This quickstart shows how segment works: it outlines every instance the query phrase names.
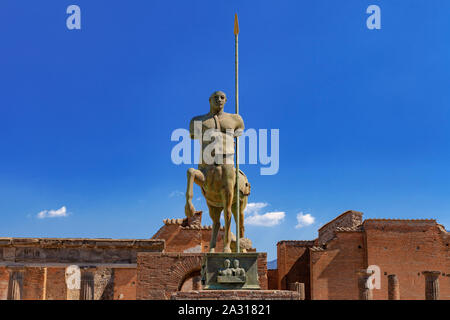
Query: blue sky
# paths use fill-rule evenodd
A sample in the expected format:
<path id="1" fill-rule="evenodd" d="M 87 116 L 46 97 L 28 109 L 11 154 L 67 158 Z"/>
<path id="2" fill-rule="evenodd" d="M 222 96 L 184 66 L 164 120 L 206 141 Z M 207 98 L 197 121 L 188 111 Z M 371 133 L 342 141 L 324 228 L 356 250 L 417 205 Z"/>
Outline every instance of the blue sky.
<path id="1" fill-rule="evenodd" d="M 149 238 L 161 227 L 163 218 L 183 218 L 186 165 L 175 166 L 171 161 L 171 132 L 177 128 L 187 128 L 190 118 L 209 111 L 208 97 L 215 90 L 224 90 L 228 96 L 226 111 L 234 112 L 234 48 L 233 21 L 235 11 L 240 15 L 240 109 L 247 128 L 280 129 L 280 171 L 274 176 L 260 176 L 260 165 L 242 165 L 253 187 L 249 202 L 263 204 L 257 213 L 284 212 L 285 217 L 273 226 L 247 225 L 247 234 L 258 250 L 268 252 L 270 260 L 276 258 L 276 241 L 292 239 L 314 239 L 320 226 L 345 210 L 352 209 L 364 212 L 364 218 L 434 218 L 450 229 L 450 135 L 449 116 L 450 44 L 448 40 L 450 3 L 446 0 L 422 1 L 360 1 L 143 1 L 44 1 L 2 0 L 0 7 L 0 190 L 0 236 Z M 71 3 L 81 7 L 81 30 L 67 30 L 66 9 Z M 381 30 L 368 30 L 366 9 L 371 3 L 381 7 Z M 298 213 L 314 217 L 314 223 L 296 229 Z M 198 209 L 207 210 L 202 198 L 194 201 Z M 211 221 L 205 211 L 203 224 Z M 197 186 L 194 200 L 202 195 Z M 65 211 L 66 217 L 50 217 Z"/>

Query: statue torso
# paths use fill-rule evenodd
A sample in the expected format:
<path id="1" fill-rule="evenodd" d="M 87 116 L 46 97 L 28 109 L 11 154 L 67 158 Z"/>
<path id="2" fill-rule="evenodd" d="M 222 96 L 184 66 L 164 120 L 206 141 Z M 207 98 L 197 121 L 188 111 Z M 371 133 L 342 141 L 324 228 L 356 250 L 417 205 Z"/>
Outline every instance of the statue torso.
<path id="1" fill-rule="evenodd" d="M 202 121 L 202 133 L 209 129 L 219 129 L 220 125 L 220 131 L 224 133 L 226 132 L 226 129 L 236 130 L 241 122 L 242 121 L 239 115 L 227 113 L 224 112 L 219 115 L 215 116 L 209 113 L 207 114 L 195 117 L 191 121 L 191 123 L 195 121 Z M 217 122 L 218 119 L 218 124 Z"/>
<path id="2" fill-rule="evenodd" d="M 234 134 L 235 130 L 239 129 L 243 129 L 243 123 L 242 119 L 239 115 L 222 112 L 220 115 L 214 115 L 210 113 L 195 117 L 191 120 L 190 127 L 191 137 L 198 139 L 202 136 L 202 153 L 213 141 L 214 143 L 215 136 L 220 135 L 223 142 L 215 151 L 214 154 L 218 156 L 222 155 L 224 157 L 223 164 L 234 164 L 234 155 L 235 151 Z M 211 138 L 208 138 L 205 134 L 210 129 L 218 130 L 212 133 Z M 199 126 L 195 127 L 195 122 L 201 122 L 201 132 L 199 132 Z M 205 164 L 200 164 L 199 168 L 205 167 Z"/>

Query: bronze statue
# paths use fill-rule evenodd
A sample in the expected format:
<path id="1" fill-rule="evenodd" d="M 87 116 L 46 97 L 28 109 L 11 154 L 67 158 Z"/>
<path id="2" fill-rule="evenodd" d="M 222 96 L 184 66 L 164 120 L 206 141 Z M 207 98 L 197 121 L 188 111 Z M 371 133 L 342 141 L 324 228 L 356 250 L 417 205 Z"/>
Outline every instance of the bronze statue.
<path id="1" fill-rule="evenodd" d="M 202 154 L 202 159 L 212 142 L 204 133 L 213 128 L 223 143 L 212 152 L 213 162 L 207 163 L 202 162 L 198 165 L 198 169 L 190 168 L 187 172 L 187 184 L 185 213 L 187 217 L 191 217 L 196 212 L 192 202 L 194 182 L 200 186 L 207 203 L 210 216 L 213 222 L 212 235 L 210 243 L 210 253 L 215 251 L 217 235 L 220 228 L 220 213 L 224 211 L 225 226 L 224 231 L 224 252 L 231 252 L 231 214 L 237 220 L 237 213 L 235 196 L 236 192 L 236 170 L 234 166 L 234 138 L 242 134 L 244 129 L 244 122 L 238 114 L 231 114 L 223 111 L 227 99 L 225 93 L 217 90 L 209 97 L 210 111 L 206 114 L 195 117 L 190 121 L 190 132 L 192 140 L 201 136 Z M 239 229 L 240 237 L 244 238 L 244 212 L 250 192 L 250 185 L 244 173 L 239 170 Z"/>

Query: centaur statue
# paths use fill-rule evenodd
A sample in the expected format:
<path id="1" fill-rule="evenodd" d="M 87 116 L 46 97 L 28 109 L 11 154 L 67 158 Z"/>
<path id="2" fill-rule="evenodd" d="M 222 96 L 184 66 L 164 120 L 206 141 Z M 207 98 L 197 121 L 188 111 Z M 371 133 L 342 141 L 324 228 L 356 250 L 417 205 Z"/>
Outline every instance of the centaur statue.
<path id="1" fill-rule="evenodd" d="M 225 93 L 216 90 L 209 98 L 210 110 L 207 114 L 194 117 L 190 123 L 190 134 L 192 139 L 201 139 L 202 152 L 198 169 L 190 168 L 187 173 L 187 184 L 185 213 L 187 217 L 192 217 L 196 211 L 192 203 L 194 182 L 200 186 L 208 206 L 210 216 L 213 222 L 212 233 L 210 244 L 210 253 L 215 251 L 217 236 L 220 226 L 220 215 L 223 210 L 225 223 L 224 234 L 224 252 L 231 252 L 231 219 L 232 213 L 236 221 L 239 214 L 239 229 L 240 237 L 244 238 L 244 212 L 250 192 L 250 185 L 244 173 L 239 170 L 239 213 L 236 207 L 236 170 L 234 166 L 234 156 L 235 152 L 234 137 L 242 135 L 244 128 L 243 119 L 237 114 L 231 114 L 223 111 L 227 99 Z"/>

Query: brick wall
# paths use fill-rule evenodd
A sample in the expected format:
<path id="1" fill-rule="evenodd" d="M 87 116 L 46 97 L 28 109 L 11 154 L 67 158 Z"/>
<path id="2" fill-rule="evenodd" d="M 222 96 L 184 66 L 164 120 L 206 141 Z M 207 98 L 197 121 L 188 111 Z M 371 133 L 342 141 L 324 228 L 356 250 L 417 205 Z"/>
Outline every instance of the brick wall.
<path id="1" fill-rule="evenodd" d="M 263 253 L 258 253 L 257 263 L 258 267 L 258 278 L 261 290 L 267 290 L 268 288 L 267 264 L 267 253 L 261 252 Z"/>
<path id="2" fill-rule="evenodd" d="M 7 295 L 9 282 L 9 274 L 8 270 L 4 267 L 0 266 L 0 300 L 5 300 L 7 299 Z"/>
<path id="3" fill-rule="evenodd" d="M 212 232 L 211 228 L 206 230 L 202 230 L 202 248 L 203 248 L 202 252 L 209 252 L 211 236 L 212 236 Z M 223 239 L 224 233 L 222 228 L 218 233 L 216 244 L 215 252 L 222 252 L 223 250 Z"/>
<path id="4" fill-rule="evenodd" d="M 421 271 L 441 271 L 444 275 L 439 276 L 440 288 L 440 299 L 450 299 L 450 246 L 449 248 L 450 238 L 443 228 L 439 227 L 434 220 L 365 220 L 364 225 L 367 247 L 368 265 L 378 265 L 381 270 L 381 290 L 373 289 L 373 299 L 387 299 L 387 275 L 396 274 L 399 280 L 400 294 L 401 299 L 425 300 L 425 279 Z"/>
<path id="5" fill-rule="evenodd" d="M 258 259 L 258 271 L 261 289 L 289 289 L 290 283 L 299 282 L 304 283 L 306 299 L 358 299 L 357 270 L 376 264 L 381 270 L 381 289 L 372 291 L 374 299 L 387 299 L 387 275 L 396 274 L 399 280 L 401 299 L 425 299 L 425 281 L 422 271 L 440 271 L 440 298 L 450 300 L 450 234 L 434 220 L 402 220 L 368 219 L 361 225 L 362 213 L 348 210 L 319 229 L 319 239 L 311 241 L 280 241 L 277 245 L 277 270 L 267 270 L 266 253 L 260 253 Z M 43 300 L 66 299 L 68 292 L 65 281 L 65 268 L 62 263 L 90 266 L 94 276 L 96 299 L 168 299 L 181 288 L 186 279 L 200 271 L 202 252 L 207 252 L 212 231 L 210 227 L 202 227 L 199 215 L 190 220 L 182 219 L 166 220 L 164 225 L 153 238 L 164 239 L 166 243 L 166 252 L 162 253 L 164 241 L 134 240 L 14 238 L 0 238 L 0 296 L 0 300 L 8 298 L 9 272 L 5 265 L 23 265 L 24 275 L 23 299 Z M 217 251 L 223 251 L 222 229 L 218 235 Z M 138 269 L 133 268 L 137 256 Z M 121 267 L 114 268 L 114 263 L 121 264 Z M 194 284 L 186 284 L 185 289 L 189 288 Z"/>
<path id="6" fill-rule="evenodd" d="M 278 270 L 276 269 L 268 269 L 267 271 L 268 281 L 268 289 L 271 290 L 277 290 L 278 288 Z"/>
<path id="7" fill-rule="evenodd" d="M 201 212 L 192 220 L 186 218 L 182 219 L 165 219 L 164 224 L 152 237 L 152 239 L 158 239 L 165 240 L 165 252 L 181 252 L 192 253 L 209 252 L 210 243 L 212 232 L 211 226 L 201 226 Z M 223 248 L 223 228 L 221 228 L 218 233 L 216 245 L 216 252 L 222 252 Z"/>
<path id="8" fill-rule="evenodd" d="M 65 278 L 65 268 L 61 267 L 47 267 L 47 273 L 46 300 L 66 300 L 67 294 L 67 288 Z"/>
<path id="9" fill-rule="evenodd" d="M 335 239 L 329 242 L 326 249 L 319 248 L 315 247 L 310 250 L 311 286 L 311 298 L 315 300 L 357 299 L 358 299 L 358 291 L 356 270 L 362 269 L 365 265 L 365 256 L 363 236 L 363 232 L 338 232 Z"/>
<path id="10" fill-rule="evenodd" d="M 314 245 L 314 241 L 280 241 L 277 245 L 277 289 L 282 290 L 289 290 L 289 283 L 300 282 L 305 284 L 305 298 L 310 300 L 310 274 L 309 249 Z"/>
<path id="11" fill-rule="evenodd" d="M 22 299 L 29 300 L 64 300 L 70 297 L 74 299 L 79 299 L 79 289 L 67 290 L 65 272 L 68 265 L 78 265 L 86 271 L 93 273 L 94 283 L 94 299 L 98 300 L 102 299 L 107 300 L 113 299 L 116 292 L 118 298 L 127 299 L 136 299 L 136 268 L 135 268 L 137 252 L 163 252 L 165 244 L 163 240 L 133 239 L 95 239 L 73 238 L 0 238 L 0 299 L 7 299 L 10 273 L 7 268 L 18 268 L 23 270 L 23 284 Z"/>
<path id="12" fill-rule="evenodd" d="M 137 270 L 133 268 L 118 268 L 114 270 L 114 300 L 135 300 L 136 298 L 137 274 Z"/>
<path id="13" fill-rule="evenodd" d="M 298 292 L 292 291 L 266 290 L 207 290 L 203 291 L 177 292 L 172 295 L 170 299 L 177 300 L 187 300 L 185 299 L 194 300 L 262 300 L 299 300 L 300 296 Z"/>
<path id="14" fill-rule="evenodd" d="M 142 300 L 169 299 L 171 294 L 179 290 L 186 275 L 200 269 L 201 265 L 202 253 L 182 254 L 171 253 L 151 254 L 138 254 L 137 261 L 137 299 Z"/>
<path id="15" fill-rule="evenodd" d="M 194 273 L 200 271 L 203 253 L 139 253 L 137 259 L 137 300 L 170 299 L 172 294 L 180 290 L 185 280 Z M 261 290 L 267 290 L 267 258 L 266 253 L 259 253 L 258 258 L 258 276 L 260 283 Z"/>
<path id="16" fill-rule="evenodd" d="M 351 228 L 358 226 L 362 224 L 362 213 L 354 210 L 350 210 L 343 213 L 320 228 L 318 232 L 319 236 L 318 241 L 319 245 L 326 243 L 334 237 L 336 228 L 340 227 Z"/>
<path id="17" fill-rule="evenodd" d="M 24 277 L 23 290 L 23 300 L 42 300 L 44 291 L 44 278 L 45 268 L 41 267 L 25 267 Z"/>

